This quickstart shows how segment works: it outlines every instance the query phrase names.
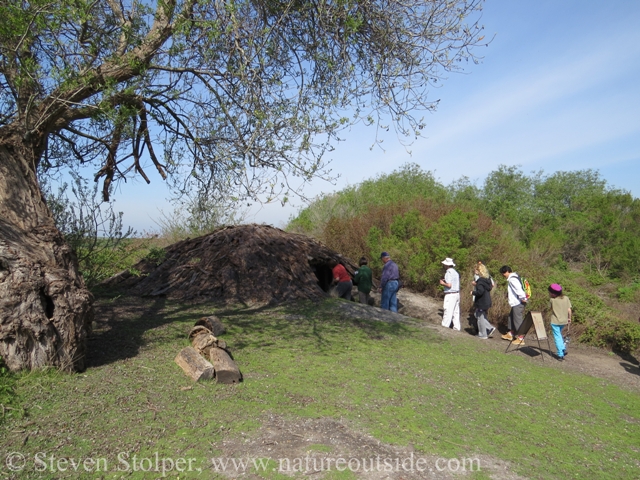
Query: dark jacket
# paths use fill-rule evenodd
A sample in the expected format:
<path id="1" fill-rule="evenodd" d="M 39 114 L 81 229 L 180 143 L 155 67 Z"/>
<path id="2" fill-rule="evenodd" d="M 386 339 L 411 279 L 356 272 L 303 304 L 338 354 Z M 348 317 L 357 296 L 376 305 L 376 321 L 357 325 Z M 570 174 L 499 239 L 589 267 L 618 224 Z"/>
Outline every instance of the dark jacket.
<path id="1" fill-rule="evenodd" d="M 473 294 L 475 297 L 475 308 L 483 310 L 488 310 L 492 305 L 491 297 L 490 292 L 492 289 L 492 284 L 491 280 L 486 278 L 480 277 L 476 282 L 475 289 L 474 287 Z"/>
<path id="2" fill-rule="evenodd" d="M 354 284 L 356 284 L 359 292 L 362 292 L 367 294 L 371 292 L 372 286 L 372 272 L 370 268 L 366 265 L 361 265 L 354 277 Z"/>

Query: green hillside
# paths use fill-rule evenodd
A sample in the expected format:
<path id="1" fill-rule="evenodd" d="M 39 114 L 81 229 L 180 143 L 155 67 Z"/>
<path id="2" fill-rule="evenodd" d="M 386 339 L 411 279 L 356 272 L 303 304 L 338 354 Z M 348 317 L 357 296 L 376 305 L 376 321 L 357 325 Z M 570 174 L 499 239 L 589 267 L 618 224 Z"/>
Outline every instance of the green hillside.
<path id="1" fill-rule="evenodd" d="M 545 311 L 549 299 L 545 288 L 552 283 L 562 283 L 574 306 L 575 332 L 582 342 L 625 352 L 635 351 L 640 345 L 640 325 L 636 306 L 640 301 L 640 201 L 627 192 L 610 187 L 597 172 L 590 170 L 552 173 L 536 172 L 526 175 L 519 168 L 502 166 L 489 174 L 482 186 L 476 186 L 464 177 L 450 185 L 439 184 L 431 173 L 409 164 L 396 171 L 317 199 L 290 221 L 288 230 L 310 235 L 352 259 L 367 255 L 378 275 L 382 265 L 378 258 L 381 251 L 388 250 L 401 268 L 403 279 L 408 287 L 428 295 L 437 295 L 442 258 L 454 257 L 463 282 L 470 281 L 475 263 L 480 260 L 487 265 L 495 278 L 502 284 L 498 269 L 505 264 L 529 279 L 533 289 L 531 308 Z M 493 320 L 504 321 L 508 312 L 507 303 L 498 301 L 491 313 Z M 463 298 L 463 309 L 471 308 L 471 298 Z"/>

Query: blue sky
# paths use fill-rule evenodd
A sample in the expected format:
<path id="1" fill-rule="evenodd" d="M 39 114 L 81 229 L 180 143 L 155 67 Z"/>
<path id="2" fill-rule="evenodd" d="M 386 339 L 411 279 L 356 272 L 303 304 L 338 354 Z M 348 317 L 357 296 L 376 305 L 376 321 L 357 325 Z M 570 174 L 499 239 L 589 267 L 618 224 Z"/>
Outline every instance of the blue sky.
<path id="1" fill-rule="evenodd" d="M 640 0 L 554 0 L 486 0 L 482 21 L 488 38 L 495 37 L 489 46 L 478 51 L 484 58 L 481 64 L 467 66 L 464 74 L 450 74 L 441 87 L 430 91 L 430 100 L 441 99 L 436 113 L 427 113 L 423 136 L 406 149 L 391 132 L 384 139 L 384 149 L 370 148 L 374 141 L 375 129 L 359 126 L 343 133 L 344 140 L 328 158 L 334 174 L 341 175 L 335 184 L 317 180 L 305 188 L 305 195 L 312 196 L 332 192 L 394 170 L 410 161 L 431 172 L 445 185 L 466 175 L 480 187 L 487 174 L 502 165 L 519 165 L 526 174 L 541 169 L 547 174 L 560 170 L 596 169 L 611 186 L 629 191 L 640 198 Z M 172 208 L 165 200 L 169 193 L 158 176 L 149 186 L 137 181 L 124 184 L 116 194 L 116 209 L 124 212 L 124 221 L 140 232 L 156 229 L 160 210 L 169 212 Z M 251 208 L 247 221 L 284 227 L 291 215 L 295 215 L 304 204 L 296 200 L 285 208 L 279 203 Z"/>

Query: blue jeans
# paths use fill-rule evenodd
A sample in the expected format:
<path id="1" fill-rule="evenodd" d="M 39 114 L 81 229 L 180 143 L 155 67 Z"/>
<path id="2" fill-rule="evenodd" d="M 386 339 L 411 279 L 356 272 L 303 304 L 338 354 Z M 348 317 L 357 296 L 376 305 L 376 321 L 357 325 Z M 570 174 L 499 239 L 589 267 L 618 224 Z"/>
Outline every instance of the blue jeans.
<path id="1" fill-rule="evenodd" d="M 566 348 L 562 335 L 562 331 L 566 325 L 551 324 L 554 340 L 556 346 L 557 352 L 558 357 L 564 357 L 564 352 Z"/>
<path id="2" fill-rule="evenodd" d="M 398 313 L 397 304 L 397 293 L 399 289 L 399 285 L 397 280 L 391 280 L 386 283 L 381 295 L 381 308 L 387 310 Z"/>

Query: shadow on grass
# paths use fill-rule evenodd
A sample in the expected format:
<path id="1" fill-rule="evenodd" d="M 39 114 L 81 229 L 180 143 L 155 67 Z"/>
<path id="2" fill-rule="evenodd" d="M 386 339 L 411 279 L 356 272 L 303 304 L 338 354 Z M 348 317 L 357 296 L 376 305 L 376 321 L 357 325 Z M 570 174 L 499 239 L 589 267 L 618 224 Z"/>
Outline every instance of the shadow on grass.
<path id="1" fill-rule="evenodd" d="M 512 346 L 506 349 L 504 353 L 508 354 L 516 352 L 520 352 L 530 358 L 539 358 L 543 361 L 552 360 L 557 360 L 556 355 L 548 348 L 542 348 L 546 346 L 541 343 L 540 346 L 536 345 L 526 345 L 519 348 L 516 346 Z M 533 343 L 532 339 L 529 341 Z"/>
<path id="2" fill-rule="evenodd" d="M 135 357 L 145 342 L 143 338 L 146 331 L 181 320 L 183 316 L 185 321 L 191 316 L 190 311 L 194 307 L 169 301 L 164 297 L 156 297 L 152 299 L 121 295 L 117 295 L 110 298 L 106 296 L 96 297 L 94 330 L 88 341 L 87 366 L 90 368 L 109 364 L 124 359 Z"/>
<path id="3" fill-rule="evenodd" d="M 525 346 L 518 349 L 516 350 L 531 358 L 538 357 L 540 357 L 545 352 L 550 354 L 549 350 L 538 349 L 535 347 L 529 346 Z"/>
<path id="4" fill-rule="evenodd" d="M 231 307 L 203 301 L 189 304 L 172 300 L 162 296 L 152 298 L 125 295 L 114 292 L 101 292 L 96 294 L 94 331 L 88 342 L 87 367 L 97 367 L 137 356 L 141 348 L 149 341 L 145 336 L 148 331 L 181 322 L 193 325 L 201 316 L 216 314 L 230 332 L 220 338 L 226 339 L 232 352 L 248 348 L 265 348 L 285 342 L 301 341 L 318 352 L 336 348 L 336 343 L 349 330 L 357 329 L 373 340 L 382 340 L 387 336 L 408 336 L 409 328 L 399 323 L 388 323 L 348 317 L 337 311 L 334 301 L 301 301 L 288 304 L 251 306 L 237 305 Z M 154 341 L 164 341 L 179 342 L 187 339 L 188 326 L 183 330 L 164 330 L 156 335 Z"/>
<path id="5" fill-rule="evenodd" d="M 346 331 L 352 332 L 355 328 L 371 340 L 382 340 L 388 336 L 408 336 L 411 329 L 399 322 L 387 322 L 364 318 L 350 317 L 339 310 L 335 304 L 341 300 L 323 300 L 321 301 L 300 301 L 273 306 L 254 308 L 237 308 L 221 310 L 215 314 L 226 324 L 232 326 L 235 332 L 232 348 L 237 351 L 246 348 L 267 348 L 285 341 L 296 342 L 296 348 L 300 348 L 302 341 L 319 353 L 328 350 L 335 350 Z"/>

